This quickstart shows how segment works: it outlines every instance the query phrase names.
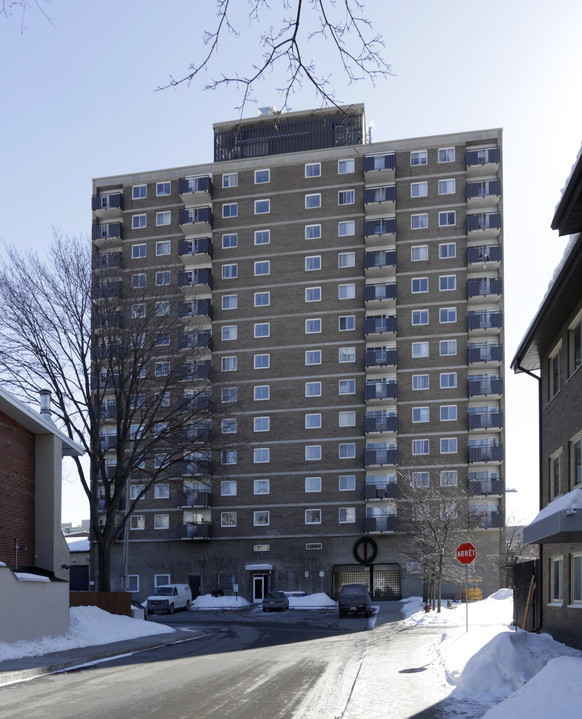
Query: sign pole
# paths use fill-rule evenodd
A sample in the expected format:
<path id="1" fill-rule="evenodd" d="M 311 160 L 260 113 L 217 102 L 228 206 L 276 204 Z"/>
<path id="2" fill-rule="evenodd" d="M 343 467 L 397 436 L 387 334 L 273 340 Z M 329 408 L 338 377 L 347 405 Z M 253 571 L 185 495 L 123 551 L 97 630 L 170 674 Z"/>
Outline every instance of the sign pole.
<path id="1" fill-rule="evenodd" d="M 466 605 L 466 632 L 468 632 L 468 604 L 469 596 L 468 598 L 469 582 L 468 573 L 469 565 L 473 562 L 476 557 L 477 553 L 475 546 L 469 542 L 464 542 L 459 545 L 456 551 L 456 557 L 459 562 L 465 566 L 465 583 Z"/>
<path id="2" fill-rule="evenodd" d="M 466 594 L 466 634 L 468 631 L 468 586 L 469 582 L 468 577 L 469 569 L 468 565 L 465 565 L 465 572 Z"/>

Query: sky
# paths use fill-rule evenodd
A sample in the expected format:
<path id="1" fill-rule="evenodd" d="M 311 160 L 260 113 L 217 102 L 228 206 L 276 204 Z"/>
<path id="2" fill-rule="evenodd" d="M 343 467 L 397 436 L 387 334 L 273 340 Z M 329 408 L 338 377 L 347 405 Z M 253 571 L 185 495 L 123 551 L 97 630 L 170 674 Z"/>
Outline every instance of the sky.
<path id="1" fill-rule="evenodd" d="M 467 615 L 465 605 L 456 604 L 451 608 L 443 607 L 441 613 L 423 611 L 421 597 L 411 597 L 401 602 L 400 612 L 405 626 L 432 629 L 427 639 L 423 681 L 431 690 L 431 695 L 422 699 L 429 701 L 436 688 L 440 699 L 455 698 L 465 719 L 506 719 L 510 717 L 527 717 L 531 719 L 546 719 L 552 716 L 574 719 L 580 717 L 582 653 L 555 641 L 547 634 L 537 634 L 515 629 L 513 625 L 513 598 L 511 590 L 503 589 L 485 599 L 469 604 Z M 96 606 L 70 608 L 70 628 L 66 635 L 12 643 L 0 643 L 0 670 L 2 661 L 83 647 L 106 644 L 136 637 L 173 632 L 172 628 L 161 623 L 108 614 Z M 395 710 L 399 709 L 385 678 L 393 669 L 394 662 L 401 660 L 388 649 L 383 629 L 393 633 L 394 624 L 379 626 L 371 635 L 355 682 L 350 689 L 346 717 L 377 716 L 378 708 L 388 694 Z M 337 604 L 323 593 L 290 599 L 290 610 L 280 620 L 293 623 L 295 611 L 315 608 L 337 612 Z M 204 596 L 196 598 L 191 611 L 194 626 L 198 610 L 223 610 L 240 608 L 241 598 Z M 260 621 L 261 605 L 257 604 L 248 610 Z M 368 620 L 368 629 L 375 629 L 377 613 Z"/>
<path id="2" fill-rule="evenodd" d="M 506 399 L 506 478 L 509 521 L 525 524 L 538 513 L 538 464 L 537 381 L 526 375 L 514 376 L 508 365 L 540 304 L 567 242 L 550 229 L 552 215 L 581 144 L 582 95 L 579 91 L 581 4 L 566 0 L 488 0 L 485 4 L 458 0 L 366 0 L 366 15 L 385 43 L 383 54 L 393 74 L 376 82 L 347 82 L 329 46 L 319 37 L 309 41 L 304 52 L 324 75 L 331 75 L 339 103 L 365 103 L 367 121 L 377 142 L 498 127 L 504 130 L 503 197 L 504 202 Z M 189 64 L 204 56 L 203 31 L 217 26 L 214 2 L 134 0 L 38 0 L 24 15 L 0 16 L 0 131 L 0 238 L 24 250 L 44 251 L 55 229 L 66 235 L 89 236 L 91 178 L 212 162 L 212 123 L 238 118 L 240 97 L 233 88 L 209 92 L 202 89 L 208 79 L 243 67 L 248 58 L 257 58 L 257 36 L 246 15 L 246 3 L 238 3 L 239 35 L 224 38 L 218 59 L 200 81 L 161 91 L 156 89 L 186 74 Z M 63 520 L 77 522 L 89 515 L 72 472 L 64 486 Z M 285 71 L 277 67 L 255 90 L 256 106 L 282 106 L 277 89 L 285 83 Z M 291 97 L 291 110 L 313 109 L 322 103 L 306 85 Z M 306 15 L 305 33 L 315 27 L 313 19 Z M 243 116 L 253 116 L 257 108 L 250 104 Z M 260 17 L 264 28 L 271 20 L 268 14 Z"/>

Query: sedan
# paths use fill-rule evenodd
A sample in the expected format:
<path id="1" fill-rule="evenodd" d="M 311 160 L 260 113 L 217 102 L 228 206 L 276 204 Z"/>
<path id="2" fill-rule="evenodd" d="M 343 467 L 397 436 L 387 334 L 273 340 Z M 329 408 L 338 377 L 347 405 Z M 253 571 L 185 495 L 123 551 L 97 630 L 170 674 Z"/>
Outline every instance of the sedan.
<path id="1" fill-rule="evenodd" d="M 283 611 L 289 608 L 289 599 L 283 591 L 274 591 L 266 594 L 262 602 L 263 613 L 269 610 L 278 610 Z"/>

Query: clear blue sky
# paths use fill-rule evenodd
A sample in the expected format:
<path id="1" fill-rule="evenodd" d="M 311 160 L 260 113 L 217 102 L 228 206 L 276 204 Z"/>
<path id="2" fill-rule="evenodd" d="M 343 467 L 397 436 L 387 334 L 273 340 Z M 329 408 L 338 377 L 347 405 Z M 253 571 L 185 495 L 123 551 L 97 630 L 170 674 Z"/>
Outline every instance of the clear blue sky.
<path id="1" fill-rule="evenodd" d="M 230 90 L 203 93 L 201 83 L 156 93 L 157 87 L 185 73 L 190 62 L 201 58 L 203 30 L 215 27 L 214 0 L 82 0 L 39 0 L 51 22 L 32 6 L 21 29 L 21 16 L 0 17 L 1 104 L 0 179 L 0 237 L 22 248 L 41 249 L 49 242 L 53 227 L 73 236 L 89 233 L 92 177 L 212 161 L 212 123 L 236 118 L 237 96 Z M 368 17 L 385 39 L 385 56 L 395 75 L 372 86 L 364 82 L 347 86 L 329 48 L 319 39 L 308 47 L 323 73 L 333 72 L 339 102 L 364 102 L 376 141 L 495 127 L 504 127 L 505 294 L 506 356 L 508 365 L 542 298 L 567 241 L 548 229 L 556 203 L 581 144 L 582 94 L 580 90 L 582 3 L 567 0 L 489 0 L 481 3 L 464 0 L 367 0 Z M 519 491 L 508 495 L 508 513 L 530 522 L 537 510 L 537 381 L 524 375 L 515 377 L 508 370 L 506 408 L 507 485 Z M 256 35 L 245 20 L 246 4 L 241 0 L 240 40 L 224 44 L 213 73 L 234 68 L 258 53 Z M 257 88 L 258 105 L 281 105 L 276 89 L 286 82 L 282 67 Z M 76 521 L 88 515 L 72 480 L 66 484 L 62 519 Z M 320 105 L 307 87 L 292 98 L 292 109 L 301 110 Z"/>

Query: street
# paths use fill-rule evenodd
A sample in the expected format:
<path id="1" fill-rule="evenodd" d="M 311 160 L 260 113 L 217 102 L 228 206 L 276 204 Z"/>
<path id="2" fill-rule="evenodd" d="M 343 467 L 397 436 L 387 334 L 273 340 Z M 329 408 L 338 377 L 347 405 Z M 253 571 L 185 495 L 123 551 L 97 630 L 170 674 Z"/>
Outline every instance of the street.
<path id="1" fill-rule="evenodd" d="M 121 719 L 200 717 L 204 719 L 360 719 L 368 714 L 371 701 L 380 716 L 393 718 L 422 717 L 482 716 L 441 704 L 447 693 L 423 672 L 429 642 L 437 640 L 437 632 L 405 629 L 396 621 L 399 603 L 382 603 L 380 614 L 369 620 L 362 617 L 338 618 L 337 611 L 313 610 L 266 614 L 255 609 L 243 611 L 184 612 L 156 617 L 155 621 L 203 632 L 198 638 L 0 689 L 1 718 L 34 716 L 38 719 L 102 718 Z M 393 659 L 388 674 L 385 670 L 387 652 Z M 383 672 L 373 672 L 374 665 L 382 666 Z"/>

